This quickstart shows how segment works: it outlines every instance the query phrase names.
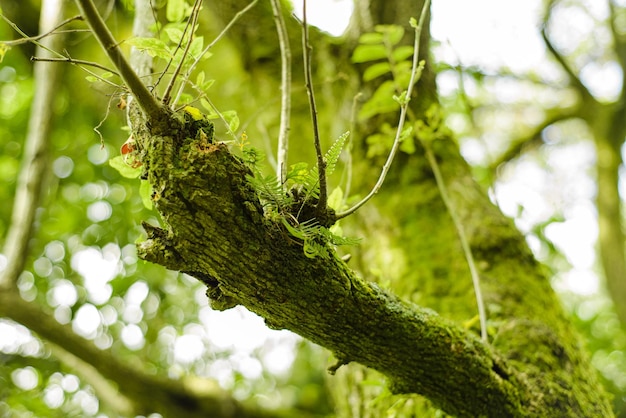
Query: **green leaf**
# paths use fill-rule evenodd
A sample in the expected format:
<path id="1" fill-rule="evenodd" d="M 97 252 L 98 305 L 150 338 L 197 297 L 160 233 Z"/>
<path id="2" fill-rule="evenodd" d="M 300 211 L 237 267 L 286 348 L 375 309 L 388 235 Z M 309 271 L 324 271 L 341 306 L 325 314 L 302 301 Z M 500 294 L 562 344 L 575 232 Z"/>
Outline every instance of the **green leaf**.
<path id="1" fill-rule="evenodd" d="M 240 122 L 239 118 L 236 111 L 232 110 L 222 112 L 222 115 L 227 122 L 228 122 L 229 128 L 231 132 L 235 132 L 238 129 Z"/>
<path id="2" fill-rule="evenodd" d="M 382 44 L 383 42 L 383 35 L 384 34 L 375 32 L 373 33 L 366 33 L 360 36 L 359 40 L 359 44 Z"/>
<path id="3" fill-rule="evenodd" d="M 375 28 L 376 32 L 382 33 L 387 44 L 392 46 L 398 44 L 401 40 L 404 34 L 404 27 L 397 25 L 377 25 Z"/>
<path id="4" fill-rule="evenodd" d="M 4 57 L 6 54 L 11 48 L 11 47 L 4 43 L 0 43 L 0 63 L 3 61 Z"/>
<path id="5" fill-rule="evenodd" d="M 363 75 L 363 81 L 370 81 L 380 76 L 389 73 L 391 70 L 391 65 L 387 62 L 380 62 L 382 63 L 377 63 L 370 66 L 366 69 Z"/>
<path id="6" fill-rule="evenodd" d="M 363 106 L 359 112 L 359 118 L 366 119 L 376 115 L 394 111 L 397 111 L 399 104 L 392 99 L 395 94 L 395 84 L 389 80 L 382 83 L 377 89 L 372 96 Z"/>
<path id="7" fill-rule="evenodd" d="M 328 206 L 336 211 L 343 209 L 342 207 L 344 204 L 343 191 L 341 187 L 337 187 L 332 190 L 333 191 L 329 194 L 327 202 Z"/>
<path id="8" fill-rule="evenodd" d="M 166 17 L 168 21 L 173 22 L 177 22 L 181 21 L 188 15 L 190 10 L 190 6 L 183 0 L 168 0 L 166 10 Z"/>
<path id="9" fill-rule="evenodd" d="M 286 180 L 290 180 L 296 183 L 303 183 L 308 175 L 309 169 L 307 162 L 299 162 L 290 166 L 290 169 L 286 175 Z"/>
<path id="10" fill-rule="evenodd" d="M 326 169 L 326 173 L 329 175 L 333 173 L 337 162 L 344 145 L 346 141 L 350 134 L 350 131 L 346 131 L 337 139 L 329 149 L 325 155 Z"/>
<path id="11" fill-rule="evenodd" d="M 387 57 L 387 49 L 382 45 L 360 45 L 356 47 L 356 48 L 352 56 L 352 62 L 356 63 L 360 63 L 382 59 Z"/>
<path id="12" fill-rule="evenodd" d="M 140 185 L 139 192 L 143 204 L 147 209 L 151 210 L 152 208 L 152 197 L 151 199 L 152 192 L 152 188 L 151 184 L 147 181 L 146 180 L 142 180 Z"/>
<path id="13" fill-rule="evenodd" d="M 131 179 L 139 177 L 142 171 L 141 167 L 134 168 L 128 165 L 124 160 L 123 156 L 119 155 L 109 160 L 109 165 L 118 171 L 123 177 L 127 178 L 131 178 Z"/>
<path id="14" fill-rule="evenodd" d="M 416 28 L 418 27 L 418 23 L 417 20 L 413 17 L 411 17 L 409 21 L 411 27 Z"/>
<path id="15" fill-rule="evenodd" d="M 171 58 L 171 54 L 169 49 L 167 45 L 162 41 L 158 39 L 154 38 L 148 38 L 136 37 L 130 39 L 126 41 L 129 45 L 134 46 L 138 49 L 147 52 L 150 56 L 162 58 L 167 60 Z"/>
<path id="16" fill-rule="evenodd" d="M 169 40 L 174 44 L 178 44 L 182 41 L 184 34 L 183 30 L 177 27 L 174 27 L 169 25 L 164 28 L 164 32 Z"/>
<path id="17" fill-rule="evenodd" d="M 414 47 L 413 46 L 403 45 L 405 46 L 400 46 L 393 50 L 392 55 L 393 60 L 396 62 L 400 62 L 405 60 L 410 57 L 412 57 L 414 51 Z"/>

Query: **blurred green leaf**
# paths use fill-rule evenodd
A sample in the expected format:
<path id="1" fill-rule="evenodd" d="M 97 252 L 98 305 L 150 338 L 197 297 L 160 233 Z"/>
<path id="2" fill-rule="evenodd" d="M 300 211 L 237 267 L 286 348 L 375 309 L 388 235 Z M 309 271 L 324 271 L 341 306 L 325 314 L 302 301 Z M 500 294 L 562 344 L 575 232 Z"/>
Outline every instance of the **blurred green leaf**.
<path id="1" fill-rule="evenodd" d="M 124 177 L 133 179 L 139 177 L 141 173 L 142 169 L 140 167 L 134 168 L 129 165 L 124 161 L 124 156 L 120 155 L 109 160 L 109 165 L 114 168 Z"/>
<path id="2" fill-rule="evenodd" d="M 380 62 L 382 63 L 377 63 L 370 66 L 364 71 L 363 78 L 364 81 L 370 81 L 378 77 L 388 73 L 391 71 L 391 65 L 387 62 Z"/>
<path id="3" fill-rule="evenodd" d="M 360 45 L 356 47 L 356 48 L 352 56 L 352 62 L 357 63 L 362 63 L 382 59 L 387 57 L 387 52 L 386 48 L 382 45 Z"/>

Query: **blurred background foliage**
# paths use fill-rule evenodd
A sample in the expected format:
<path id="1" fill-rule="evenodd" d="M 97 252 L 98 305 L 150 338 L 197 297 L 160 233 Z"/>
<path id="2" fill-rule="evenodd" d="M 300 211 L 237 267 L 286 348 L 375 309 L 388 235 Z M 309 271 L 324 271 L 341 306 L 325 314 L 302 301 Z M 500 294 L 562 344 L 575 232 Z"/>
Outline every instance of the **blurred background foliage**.
<path id="1" fill-rule="evenodd" d="M 296 408 L 321 416 L 333 414 L 325 380 L 329 354 L 286 331 L 272 331 L 241 307 L 222 313 L 209 309 L 203 285 L 195 280 L 136 259 L 134 243 L 143 236 L 140 222 L 157 216 L 142 205 L 137 181 L 124 178 L 108 164 L 126 140 L 125 115 L 116 106 L 120 91 L 102 83 L 86 81 L 86 72 L 70 64 L 64 64 L 64 80 L 55 97 L 50 172 L 27 267 L 18 282 L 22 298 L 36 302 L 60 323 L 71 324 L 75 332 L 126 362 L 142 364 L 146 370 L 175 378 L 190 376 L 211 377 L 239 400 L 252 400 L 267 408 Z M 464 155 L 474 168 L 475 174 L 506 214 L 514 218 L 538 258 L 547 266 L 567 311 L 585 337 L 595 365 L 613 394 L 616 413 L 626 418 L 626 336 L 603 282 L 596 250 L 597 233 L 595 155 L 590 130 L 581 118 L 564 118 L 539 131 L 542 123 L 581 100 L 545 48 L 522 64 L 490 53 L 490 39 L 475 39 L 481 54 L 473 55 L 441 29 L 451 13 L 435 3 L 433 13 L 433 53 L 437 64 L 439 92 L 449 127 L 457 133 Z M 55 349 L 10 320 L 0 319 L 0 416 L 67 417 L 115 415 L 114 409 L 98 398 L 91 381 L 55 356 Z M 249 63 L 277 60 L 277 45 L 258 41 L 242 52 L 237 41 L 225 38 L 212 49 L 213 56 L 201 63 L 201 68 L 216 81 L 207 93 L 219 110 L 237 109 L 241 124 L 237 133 L 246 132 L 252 144 L 272 154 L 272 143 L 278 131 L 279 100 L 276 78 L 269 82 L 268 72 L 251 67 Z M 556 44 L 585 77 L 581 78 L 601 102 L 617 100 L 623 69 L 617 64 L 608 26 L 608 10 L 589 0 L 558 1 L 549 30 Z M 33 45 L 27 44 L 8 50 L 0 66 L 0 202 L 0 236 L 6 236 L 33 91 L 32 66 Z M 350 80 L 330 64 L 317 69 L 322 130 L 329 142 L 350 127 L 349 114 L 339 113 L 333 103 L 348 96 Z M 294 160 L 313 161 L 312 148 L 306 140 L 310 131 L 304 90 L 295 87 L 291 139 Z M 37 34 L 39 1 L 0 0 L 1 11 L 29 35 Z M 131 38 L 132 14 L 128 1 L 100 3 L 103 9 L 111 5 L 107 20 L 118 40 Z M 73 57 L 104 63 L 108 62 L 86 33 L 69 34 L 67 47 Z M 391 250 L 375 246 L 378 261 L 367 274 L 385 278 L 403 270 Z M 517 5 L 531 10 L 533 35 L 524 42 L 541 42 L 539 35 L 545 4 L 538 1 Z M 211 41 L 226 24 L 209 10 L 201 15 L 200 32 Z M 626 4 L 615 1 L 621 35 L 626 34 Z M 5 23 L 0 24 L 0 40 L 15 39 L 17 34 Z M 386 230 L 376 231 L 378 243 L 384 247 Z M 473 12 L 478 26 L 483 12 L 474 3 Z M 218 135 L 227 140 L 223 125 L 216 124 Z M 496 6 L 489 24 L 498 21 Z M 103 141 L 93 129 L 98 126 Z"/>

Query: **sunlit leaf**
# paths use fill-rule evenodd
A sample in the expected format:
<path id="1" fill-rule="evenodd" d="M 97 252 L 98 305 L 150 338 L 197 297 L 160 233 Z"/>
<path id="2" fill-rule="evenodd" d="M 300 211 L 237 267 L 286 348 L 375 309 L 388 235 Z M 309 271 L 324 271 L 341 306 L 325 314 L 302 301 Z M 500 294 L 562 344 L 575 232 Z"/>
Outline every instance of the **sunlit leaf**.
<path id="1" fill-rule="evenodd" d="M 171 58 L 171 54 L 169 49 L 167 45 L 162 41 L 158 39 L 154 38 L 149 38 L 136 37 L 125 41 L 132 46 L 134 46 L 138 49 L 147 52 L 150 56 L 162 58 L 167 59 Z"/>
<path id="2" fill-rule="evenodd" d="M 137 178 L 140 176 L 142 169 L 138 167 L 134 168 L 125 162 L 123 156 L 119 155 L 109 160 L 109 165 L 117 170 L 123 177 L 130 178 Z"/>
<path id="3" fill-rule="evenodd" d="M 152 188 L 151 184 L 147 181 L 146 180 L 142 180 L 140 185 L 139 192 L 143 204 L 147 209 L 151 210 L 153 206 L 151 197 L 152 193 Z"/>
<path id="4" fill-rule="evenodd" d="M 383 41 L 383 37 L 382 33 L 378 33 L 376 32 L 374 33 L 366 33 L 360 36 L 359 39 L 359 43 L 362 44 L 381 44 Z"/>
<path id="5" fill-rule="evenodd" d="M 392 55 L 394 62 L 400 62 L 405 60 L 410 57 L 412 57 L 414 51 L 414 47 L 406 45 L 402 45 L 404 46 L 400 46 L 393 50 Z"/>
<path id="6" fill-rule="evenodd" d="M 363 75 L 363 81 L 370 81 L 380 76 L 389 73 L 391 70 L 391 65 L 387 62 L 382 62 L 371 65 L 365 71 Z"/>
<path id="7" fill-rule="evenodd" d="M 188 15 L 190 10 L 190 6 L 183 0 L 168 0 L 166 10 L 166 17 L 168 21 L 173 22 L 178 22 L 183 20 Z"/>
<path id="8" fill-rule="evenodd" d="M 382 45 L 360 45 L 356 47 L 356 48 L 352 56 L 352 62 L 357 63 L 361 63 L 381 59 L 387 57 L 387 52 L 386 48 Z"/>

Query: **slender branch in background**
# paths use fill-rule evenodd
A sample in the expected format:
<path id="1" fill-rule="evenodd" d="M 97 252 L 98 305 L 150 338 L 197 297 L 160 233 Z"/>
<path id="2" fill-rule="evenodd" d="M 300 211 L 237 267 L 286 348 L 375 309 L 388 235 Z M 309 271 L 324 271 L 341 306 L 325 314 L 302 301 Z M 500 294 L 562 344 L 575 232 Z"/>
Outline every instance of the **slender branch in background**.
<path id="1" fill-rule="evenodd" d="M 27 43 L 35 43 L 41 39 L 50 35 L 71 32 L 78 32 L 82 30 L 57 31 L 57 30 L 71 22 L 77 20 L 83 20 L 82 16 L 74 16 L 70 18 L 66 19 L 51 29 L 46 32 L 39 35 L 33 37 L 29 37 L 24 34 L 17 26 L 2 14 L 0 14 L 0 17 L 15 30 L 23 36 L 22 38 L 10 41 L 3 41 L 2 43 L 9 46 L 13 46 L 22 44 Z"/>
<path id="2" fill-rule="evenodd" d="M 58 86 L 61 67 L 42 63 L 34 63 L 35 94 L 31 109 L 28 129 L 25 141 L 23 159 L 16 186 L 16 192 L 11 219 L 3 251 L 7 261 L 7 265 L 0 275 L 0 289 L 5 290 L 14 289 L 18 278 L 24 269 L 29 249 L 29 244 L 35 229 L 36 212 L 40 205 L 49 163 L 49 138 L 51 127 L 53 103 Z M 61 0 L 43 0 L 40 22 L 40 33 L 50 33 L 50 28 L 56 27 L 63 14 L 65 1 Z M 41 57 L 48 57 L 51 53 L 47 50 L 59 50 L 62 46 L 63 36 L 55 36 L 42 40 L 43 46 L 37 48 L 36 54 Z"/>
<path id="3" fill-rule="evenodd" d="M 551 1 L 547 7 L 546 12 L 541 30 L 541 36 L 547 48 L 554 57 L 565 72 L 574 86 L 580 93 L 583 97 L 583 100 L 591 100 L 595 101 L 595 99 L 570 65 L 552 43 L 547 33 L 547 27 L 549 23 L 553 5 Z"/>
<path id="4" fill-rule="evenodd" d="M 473 256 L 463 225 L 454 208 L 449 197 L 446 186 L 437 161 L 428 142 L 422 140 L 425 150 L 426 156 L 433 173 L 442 199 L 451 217 L 461 243 L 462 249 L 470 270 L 478 310 L 481 332 L 481 338 L 484 342 L 488 342 L 486 318 L 486 313 L 480 285 L 480 277 Z"/>
<path id="5" fill-rule="evenodd" d="M 207 45 L 201 53 L 196 57 L 194 61 L 184 75 L 183 80 L 179 88 L 175 98 L 174 103 L 177 103 L 179 99 L 183 92 L 187 82 L 191 74 L 200 61 L 208 52 L 228 31 L 239 19 L 253 7 L 257 4 L 259 0 L 254 0 L 244 8 L 235 14 L 235 15 L 231 20 L 211 43 Z"/>
<path id="6" fill-rule="evenodd" d="M 320 187 L 319 198 L 317 205 L 317 211 L 326 211 L 327 197 L 326 170 L 326 165 L 321 147 L 317 117 L 317 113 L 313 88 L 312 82 L 311 55 L 312 48 L 309 42 L 307 17 L 306 0 L 303 0 L 303 19 L 302 23 L 303 29 L 303 34 L 302 38 L 303 46 L 303 53 L 305 77 L 305 84 L 309 102 L 312 121 L 315 147 L 316 152 Z"/>
<path id="7" fill-rule="evenodd" d="M 286 25 L 282 14 L 282 10 L 280 0 L 271 0 L 274 19 L 277 30 L 280 48 L 281 58 L 281 108 L 280 123 L 277 152 L 277 177 L 282 185 L 286 180 L 286 171 L 288 156 L 288 145 L 290 126 L 291 96 L 291 53 Z"/>
<path id="8" fill-rule="evenodd" d="M 385 163 L 383 166 L 380 177 L 370 192 L 360 201 L 346 211 L 338 213 L 335 218 L 338 220 L 346 217 L 352 214 L 372 198 L 380 190 L 401 143 L 401 135 L 403 130 L 408 108 L 414 85 L 417 80 L 417 75 L 420 70 L 419 57 L 419 42 L 422 30 L 430 4 L 430 0 L 426 0 L 423 6 L 418 24 L 414 28 L 415 35 L 414 50 L 411 75 L 405 97 L 401 102 L 400 111 L 400 115 L 395 138 L 391 150 Z"/>
<path id="9" fill-rule="evenodd" d="M 619 6 L 615 4 L 615 0 L 609 0 L 609 7 L 610 13 L 609 22 L 614 44 L 614 50 L 618 58 L 618 60 L 622 69 L 622 89 L 619 102 L 626 103 L 626 39 L 623 35 L 623 33 L 618 26 L 617 20 L 622 16 L 618 14 Z"/>
<path id="10" fill-rule="evenodd" d="M 108 28 L 100 16 L 92 0 L 75 0 L 80 10 L 82 15 L 88 23 L 98 41 L 118 71 L 124 82 L 133 94 L 149 120 L 154 121 L 159 121 L 163 119 L 167 113 L 166 108 L 161 105 L 143 83 L 136 73 L 132 69 L 129 63 L 124 56 Z"/>
<path id="11" fill-rule="evenodd" d="M 345 160 L 346 174 L 346 178 L 344 194 L 342 205 L 346 203 L 348 196 L 350 196 L 353 174 L 353 170 L 352 151 L 353 143 L 351 137 L 349 137 L 345 146 L 346 154 Z M 356 132 L 358 102 L 362 97 L 364 93 L 360 92 L 355 95 L 353 99 L 351 112 L 350 119 L 350 132 Z"/>
<path id="12" fill-rule="evenodd" d="M 182 68 L 184 65 L 185 60 L 188 54 L 193 40 L 199 12 L 202 4 L 202 0 L 196 0 L 186 27 L 180 42 L 184 41 L 185 36 L 187 29 L 190 29 L 189 38 L 185 46 L 183 54 L 179 63 L 171 77 L 170 81 L 163 95 L 162 102 L 166 105 L 168 105 L 171 99 L 171 93 Z M 172 107 L 175 107 L 176 103 L 172 103 Z"/>
<path id="13" fill-rule="evenodd" d="M 116 71 L 98 63 L 94 62 L 77 59 L 74 59 L 68 56 L 64 58 L 40 57 L 34 56 L 30 58 L 32 62 L 61 62 L 68 63 L 76 65 L 81 65 L 94 67 L 113 74 L 120 76 Z"/>

